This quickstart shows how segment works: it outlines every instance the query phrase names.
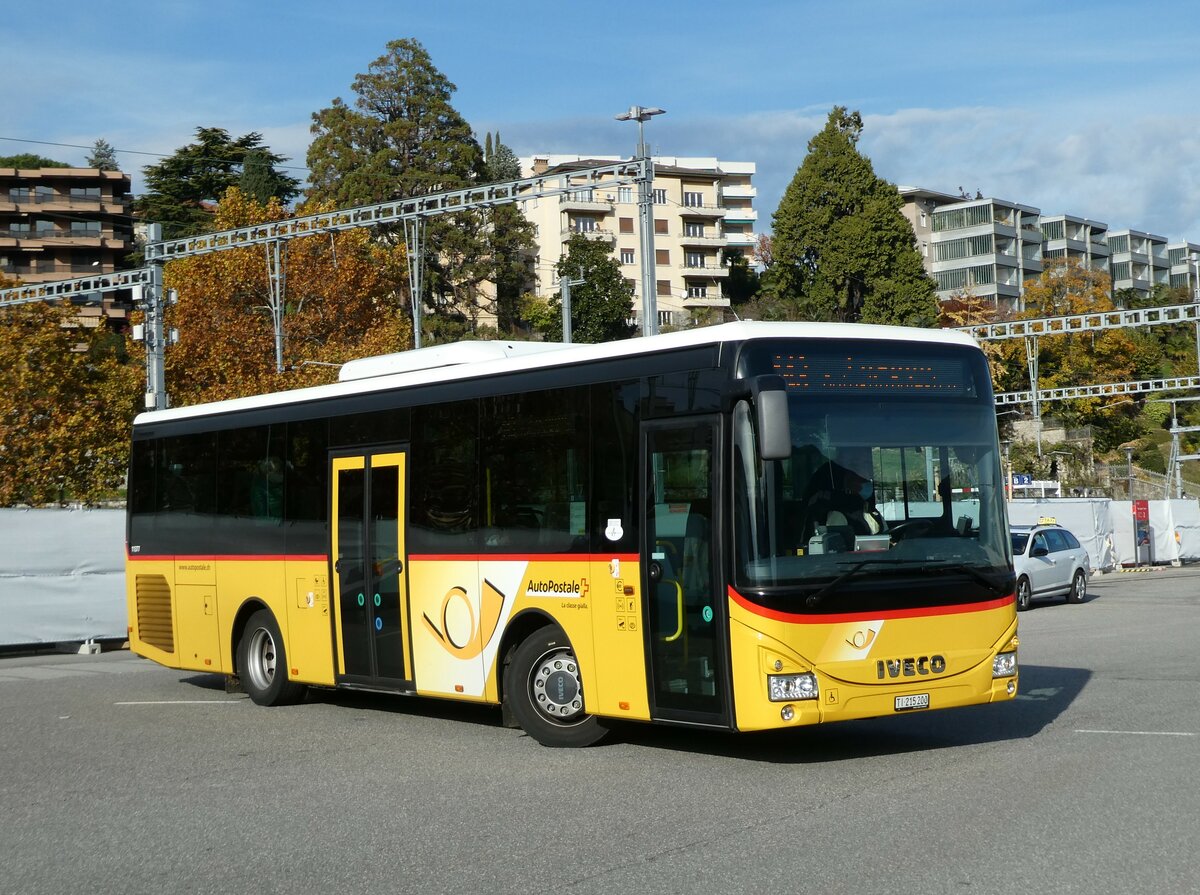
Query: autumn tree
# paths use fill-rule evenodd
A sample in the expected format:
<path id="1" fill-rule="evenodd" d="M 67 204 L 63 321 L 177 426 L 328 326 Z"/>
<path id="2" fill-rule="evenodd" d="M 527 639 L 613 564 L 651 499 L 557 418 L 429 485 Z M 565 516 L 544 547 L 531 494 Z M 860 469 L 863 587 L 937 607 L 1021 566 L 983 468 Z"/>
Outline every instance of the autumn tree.
<path id="1" fill-rule="evenodd" d="M 65 498 L 91 504 L 117 493 L 127 468 L 130 423 L 142 399 L 143 368 L 139 361 L 126 355 L 124 340 L 105 328 L 83 329 L 78 326 L 75 309 L 67 302 L 61 305 L 31 304 L 0 310 L 0 506 L 37 505 Z"/>
<path id="2" fill-rule="evenodd" d="M 184 146 L 162 161 L 144 168 L 147 190 L 135 203 L 136 211 L 146 220 L 162 224 L 164 239 L 173 239 L 205 232 L 214 229 L 213 208 L 229 188 L 241 184 L 248 161 L 254 174 L 252 192 L 263 201 L 274 197 L 285 203 L 299 194 L 299 182 L 279 167 L 287 158 L 271 152 L 263 143 L 261 134 L 252 132 L 234 139 L 223 128 L 196 128 L 196 142 Z"/>
<path id="3" fill-rule="evenodd" d="M 268 310 L 270 289 L 263 247 L 234 249 L 172 261 L 165 268 L 165 286 L 178 290 L 178 304 L 168 310 L 167 325 L 179 329 L 180 341 L 166 351 L 166 377 L 173 405 L 192 404 L 333 381 L 337 366 L 350 359 L 412 348 L 411 326 L 397 296 L 407 274 L 403 249 L 375 241 L 366 228 L 294 239 L 285 243 L 285 372 L 276 371 L 273 324 Z M 225 194 L 213 222 L 218 229 L 231 229 L 282 219 L 289 214 L 275 198 L 264 207 L 234 188 Z M 309 205 L 302 212 L 321 210 Z"/>
<path id="4" fill-rule="evenodd" d="M 415 39 L 390 41 L 385 52 L 352 81 L 353 104 L 337 97 L 331 106 L 314 113 L 308 160 L 312 199 L 342 207 L 377 203 L 463 188 L 472 184 L 504 178 L 511 170 L 510 159 L 497 134 L 493 142 L 491 171 L 469 125 L 450 102 L 456 87 L 437 69 L 425 48 Z M 502 331 L 510 330 L 524 279 L 524 255 L 532 246 L 532 227 L 514 207 L 498 206 L 492 209 L 431 218 L 426 222 L 423 246 L 426 292 L 419 299 L 434 312 L 426 333 L 435 341 L 457 337 L 475 330 L 483 314 L 496 314 Z M 400 233 L 382 234 L 398 242 Z"/>
<path id="5" fill-rule="evenodd" d="M 584 283 L 571 287 L 572 341 L 594 343 L 626 339 L 634 334 L 628 321 L 633 315 L 633 288 L 622 276 L 620 267 L 605 245 L 582 234 L 573 234 L 567 243 L 566 252 L 555 267 L 559 278 L 582 279 Z M 561 297 L 549 301 L 550 318 L 545 333 L 549 339 L 557 341 L 563 339 Z"/>
<path id="6" fill-rule="evenodd" d="M 825 127 L 808 142 L 808 152 L 773 216 L 772 263 L 764 290 L 775 306 L 769 316 L 808 320 L 827 320 L 933 326 L 937 316 L 934 282 L 925 273 L 909 221 L 901 214 L 902 200 L 895 186 L 875 175 L 871 162 L 856 149 L 863 127 L 860 114 L 839 106 L 831 110 Z"/>

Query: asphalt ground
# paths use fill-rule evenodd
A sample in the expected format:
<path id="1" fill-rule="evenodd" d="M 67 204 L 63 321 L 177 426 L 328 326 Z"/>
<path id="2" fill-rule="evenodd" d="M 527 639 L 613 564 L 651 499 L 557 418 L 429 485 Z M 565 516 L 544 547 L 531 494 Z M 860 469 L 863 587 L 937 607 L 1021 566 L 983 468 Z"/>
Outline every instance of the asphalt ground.
<path id="1" fill-rule="evenodd" d="M 0 657 L 0 892 L 264 892 L 709 893 L 1081 893 L 1200 892 L 1200 702 L 1196 695 L 1200 567 L 1093 578 L 1086 604 L 1044 603 L 1021 615 L 1021 696 L 1013 703 L 760 735 L 722 735 L 648 726 L 623 727 L 610 743 L 586 750 L 550 750 L 500 723 L 498 710 L 440 702 L 342 693 L 317 693 L 295 708 L 263 709 L 224 691 L 221 678 L 168 670 L 126 653 Z"/>

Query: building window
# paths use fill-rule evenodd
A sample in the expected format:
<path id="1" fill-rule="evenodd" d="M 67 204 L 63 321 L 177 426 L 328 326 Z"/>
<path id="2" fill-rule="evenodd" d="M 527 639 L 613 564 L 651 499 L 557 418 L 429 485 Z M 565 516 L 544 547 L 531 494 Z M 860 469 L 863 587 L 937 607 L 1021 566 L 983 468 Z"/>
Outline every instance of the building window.
<path id="1" fill-rule="evenodd" d="M 577 233 L 590 233 L 596 231 L 596 219 L 591 217 L 576 217 L 573 221 L 572 229 Z"/>
<path id="2" fill-rule="evenodd" d="M 692 268 L 701 268 L 705 267 L 705 254 L 698 252 L 687 252 L 685 255 L 685 267 Z"/>
<path id="3" fill-rule="evenodd" d="M 707 298 L 708 290 L 706 285 L 693 285 L 687 287 L 687 296 L 690 298 Z"/>
<path id="4" fill-rule="evenodd" d="M 34 191 L 34 198 L 36 203 L 46 203 L 54 201 L 56 197 L 52 187 L 45 185 L 37 185 Z"/>
<path id="5" fill-rule="evenodd" d="M 668 234 L 668 221 L 666 220 L 654 219 L 654 234 Z"/>
<path id="6" fill-rule="evenodd" d="M 685 207 L 691 207 L 698 208 L 703 206 L 703 194 L 699 192 L 684 191 L 683 196 L 683 203 Z"/>
<path id="7" fill-rule="evenodd" d="M 684 227 L 684 235 L 687 237 L 705 237 L 705 227 L 703 223 L 697 222 L 685 222 Z"/>
<path id="8" fill-rule="evenodd" d="M 97 221 L 72 221 L 70 227 L 70 231 L 73 236 L 92 236 L 99 237 L 101 233 L 101 222 Z"/>
<path id="9" fill-rule="evenodd" d="M 618 187 L 618 202 L 627 204 L 634 202 L 632 187 Z"/>
<path id="10" fill-rule="evenodd" d="M 669 280 L 656 280 L 656 294 L 659 296 L 671 296 L 671 285 Z"/>
<path id="11" fill-rule="evenodd" d="M 101 191 L 99 186 L 94 187 L 70 187 L 70 197 L 73 199 L 80 199 L 99 200 L 101 196 Z"/>
<path id="12" fill-rule="evenodd" d="M 46 220 L 36 220 L 34 226 L 36 231 L 40 234 L 52 234 L 56 229 L 54 222 Z"/>
<path id="13" fill-rule="evenodd" d="M 666 189 L 653 189 L 653 204 L 659 205 L 663 205 L 667 204 L 667 193 Z"/>
<path id="14" fill-rule="evenodd" d="M 633 249 L 622 248 L 620 251 L 620 263 L 623 265 L 633 265 L 635 262 L 635 253 Z"/>
<path id="15" fill-rule="evenodd" d="M 631 234 L 634 232 L 633 219 L 628 217 L 621 217 L 619 220 L 619 232 L 623 234 Z"/>
<path id="16" fill-rule="evenodd" d="M 928 219 L 926 211 L 922 210 L 920 213 L 920 226 L 923 228 L 928 226 Z"/>
<path id="17" fill-rule="evenodd" d="M 26 202 L 30 200 L 30 190 L 26 187 L 9 187 L 9 200 L 15 202 Z"/>
<path id="18" fill-rule="evenodd" d="M 669 255 L 669 250 L 665 249 L 656 249 L 655 256 L 656 265 L 665 266 L 670 264 Z"/>

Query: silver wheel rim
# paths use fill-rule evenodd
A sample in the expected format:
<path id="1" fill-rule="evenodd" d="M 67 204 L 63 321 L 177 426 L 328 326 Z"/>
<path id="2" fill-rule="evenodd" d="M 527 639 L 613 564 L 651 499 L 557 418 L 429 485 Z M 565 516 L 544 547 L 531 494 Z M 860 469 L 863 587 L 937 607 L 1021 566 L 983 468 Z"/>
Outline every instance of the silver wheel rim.
<path id="1" fill-rule="evenodd" d="M 1084 598 L 1086 591 L 1086 582 L 1084 576 L 1080 573 L 1076 573 L 1075 579 L 1074 594 L 1075 600 L 1081 602 Z"/>
<path id="2" fill-rule="evenodd" d="M 260 627 L 251 634 L 247 654 L 247 673 L 254 687 L 262 692 L 269 689 L 273 682 L 276 670 L 276 646 L 270 631 Z"/>
<path id="3" fill-rule="evenodd" d="M 1028 582 L 1023 581 L 1018 584 L 1018 605 L 1024 607 L 1029 605 L 1031 593 Z"/>
<path id="4" fill-rule="evenodd" d="M 542 717 L 558 725 L 568 726 L 584 719 L 582 687 L 576 660 L 570 649 L 556 648 L 547 651 L 535 662 L 530 674 L 529 687 L 531 701 Z"/>

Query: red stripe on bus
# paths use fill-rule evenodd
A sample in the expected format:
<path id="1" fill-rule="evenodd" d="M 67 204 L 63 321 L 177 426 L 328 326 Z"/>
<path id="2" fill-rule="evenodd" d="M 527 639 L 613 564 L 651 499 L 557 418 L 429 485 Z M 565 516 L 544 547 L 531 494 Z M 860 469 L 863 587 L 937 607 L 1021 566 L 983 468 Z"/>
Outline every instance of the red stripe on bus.
<path id="1" fill-rule="evenodd" d="M 733 587 L 728 587 L 728 596 L 749 613 L 773 620 L 804 624 L 825 624 L 908 618 L 942 616 L 989 611 L 1011 605 L 1015 600 L 1015 594 L 989 601 L 978 603 L 866 612 L 834 614 L 792 613 L 769 609 L 756 605 L 737 592 Z"/>
<path id="2" fill-rule="evenodd" d="M 608 562 L 615 559 L 625 562 L 638 562 L 638 554 L 617 554 L 605 553 L 603 554 L 409 554 L 409 561 L 432 562 L 515 561 L 542 562 Z"/>
<path id="3" fill-rule="evenodd" d="M 220 561 L 277 562 L 281 561 L 304 562 L 328 562 L 328 555 L 163 555 L 131 554 L 127 553 L 127 559 L 133 561 L 205 562 Z"/>

